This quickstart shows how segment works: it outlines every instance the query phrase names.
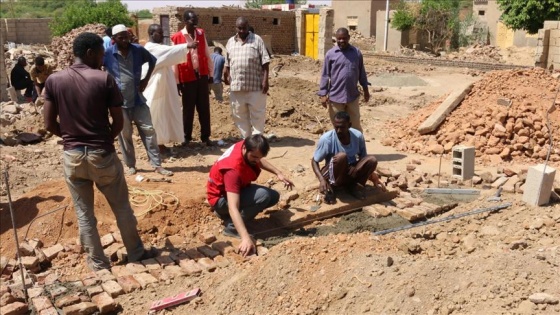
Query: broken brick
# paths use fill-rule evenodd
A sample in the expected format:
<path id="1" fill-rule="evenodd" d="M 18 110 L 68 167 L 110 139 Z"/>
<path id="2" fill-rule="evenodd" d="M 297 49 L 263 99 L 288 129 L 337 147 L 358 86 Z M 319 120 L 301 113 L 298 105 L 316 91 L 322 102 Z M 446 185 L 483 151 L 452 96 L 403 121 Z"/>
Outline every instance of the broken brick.
<path id="1" fill-rule="evenodd" d="M 52 298 L 56 298 L 65 294 L 68 290 L 66 287 L 59 285 L 54 285 L 54 286 L 48 288 L 49 293 Z"/>
<path id="2" fill-rule="evenodd" d="M 20 245 L 19 249 L 22 256 L 34 256 L 34 249 L 31 245 L 26 242 L 22 242 Z"/>
<path id="3" fill-rule="evenodd" d="M 39 265 L 39 260 L 37 257 L 31 256 L 25 256 L 21 257 L 21 262 L 24 267 L 28 270 L 35 273 L 41 270 L 40 266 Z"/>
<path id="4" fill-rule="evenodd" d="M 113 237 L 114 238 L 116 242 L 123 243 L 122 237 L 120 231 L 116 231 L 112 233 Z"/>

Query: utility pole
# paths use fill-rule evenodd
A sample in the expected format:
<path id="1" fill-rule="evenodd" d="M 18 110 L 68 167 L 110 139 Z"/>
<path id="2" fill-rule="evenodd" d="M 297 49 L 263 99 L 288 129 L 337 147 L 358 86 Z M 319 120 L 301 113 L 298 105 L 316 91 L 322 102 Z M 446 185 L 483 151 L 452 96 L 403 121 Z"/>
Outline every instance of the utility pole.
<path id="1" fill-rule="evenodd" d="M 385 22 L 384 41 L 384 51 L 387 51 L 388 37 L 389 19 L 389 6 L 390 0 L 386 0 L 386 7 L 385 18 Z"/>

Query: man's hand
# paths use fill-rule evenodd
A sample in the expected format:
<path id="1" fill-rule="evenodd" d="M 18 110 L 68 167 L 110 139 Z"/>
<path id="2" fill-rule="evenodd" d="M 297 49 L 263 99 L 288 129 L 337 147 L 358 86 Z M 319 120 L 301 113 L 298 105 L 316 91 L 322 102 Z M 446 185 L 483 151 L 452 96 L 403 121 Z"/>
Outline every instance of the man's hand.
<path id="1" fill-rule="evenodd" d="M 265 78 L 262 83 L 262 94 L 267 94 L 267 93 L 269 89 L 269 85 L 268 78 Z"/>
<path id="2" fill-rule="evenodd" d="M 327 108 L 328 96 L 321 96 L 320 98 L 320 102 L 323 107 L 326 108 Z"/>
<path id="3" fill-rule="evenodd" d="M 368 87 L 365 87 L 363 88 L 364 92 L 364 101 L 367 103 L 370 99 L 370 95 Z"/>
<path id="4" fill-rule="evenodd" d="M 188 43 L 187 48 L 196 49 L 198 45 L 198 41 L 193 41 L 195 42 Z"/>
<path id="5" fill-rule="evenodd" d="M 319 189 L 322 194 L 332 193 L 333 191 L 331 186 L 326 180 L 322 179 L 320 182 Z"/>
<path id="6" fill-rule="evenodd" d="M 279 173 L 278 175 L 277 173 L 277 178 L 284 183 L 284 188 L 291 191 L 294 186 L 293 182 L 291 181 L 287 178 L 281 173 Z"/>
<path id="7" fill-rule="evenodd" d="M 182 85 L 181 83 L 177 83 L 177 87 L 178 95 L 181 96 L 182 96 Z"/>
<path id="8" fill-rule="evenodd" d="M 369 180 L 371 180 L 375 187 L 376 187 L 382 190 L 383 191 L 387 191 L 387 189 L 385 185 L 381 182 L 378 175 L 374 172 L 370 175 Z"/>
<path id="9" fill-rule="evenodd" d="M 144 79 L 143 78 L 140 82 L 139 89 L 140 92 L 144 92 L 145 88 L 146 89 L 148 82 L 148 80 Z"/>
<path id="10" fill-rule="evenodd" d="M 239 254 L 240 254 L 244 257 L 251 254 L 256 249 L 255 245 L 253 241 L 250 237 L 246 238 L 242 238 L 241 242 L 238 248 Z"/>

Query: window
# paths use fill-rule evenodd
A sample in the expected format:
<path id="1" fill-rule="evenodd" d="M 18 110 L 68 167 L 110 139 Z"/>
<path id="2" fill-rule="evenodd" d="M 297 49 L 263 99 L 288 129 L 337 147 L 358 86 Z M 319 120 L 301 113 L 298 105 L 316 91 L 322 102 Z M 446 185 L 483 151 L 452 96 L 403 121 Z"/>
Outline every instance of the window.
<path id="1" fill-rule="evenodd" d="M 213 25 L 217 25 L 221 24 L 220 17 L 215 16 L 213 17 L 212 18 L 212 23 Z"/>
<path id="2" fill-rule="evenodd" d="M 279 25 L 279 19 L 277 18 L 273 18 L 273 20 L 272 24 L 275 25 Z"/>
<path id="3" fill-rule="evenodd" d="M 479 10 L 478 13 L 479 16 L 484 16 L 485 15 L 485 11 L 483 10 Z"/>

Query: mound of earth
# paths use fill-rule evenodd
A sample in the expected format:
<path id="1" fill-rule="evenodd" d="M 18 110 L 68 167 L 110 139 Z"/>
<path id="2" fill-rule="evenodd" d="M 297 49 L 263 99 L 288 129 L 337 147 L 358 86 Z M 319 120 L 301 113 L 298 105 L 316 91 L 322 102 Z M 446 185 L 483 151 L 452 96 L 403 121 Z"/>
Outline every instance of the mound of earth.
<path id="1" fill-rule="evenodd" d="M 394 131 L 384 140 L 384 144 L 393 146 L 400 150 L 416 152 L 423 154 L 438 154 L 450 152 L 455 145 L 460 144 L 475 146 L 477 156 L 485 160 L 492 155 L 492 162 L 500 159 L 506 161 L 513 160 L 532 163 L 546 159 L 551 143 L 550 137 L 560 131 L 560 110 L 552 111 L 559 108 L 559 103 L 553 104 L 558 87 L 557 82 L 547 71 L 540 69 L 522 70 L 494 71 L 487 74 L 479 81 L 475 83 L 471 91 L 459 105 L 434 132 L 422 136 L 417 130 L 419 126 L 442 103 L 440 99 L 404 118 L 388 123 L 387 128 Z M 550 154 L 550 162 L 560 162 L 560 149 L 553 147 Z"/>

